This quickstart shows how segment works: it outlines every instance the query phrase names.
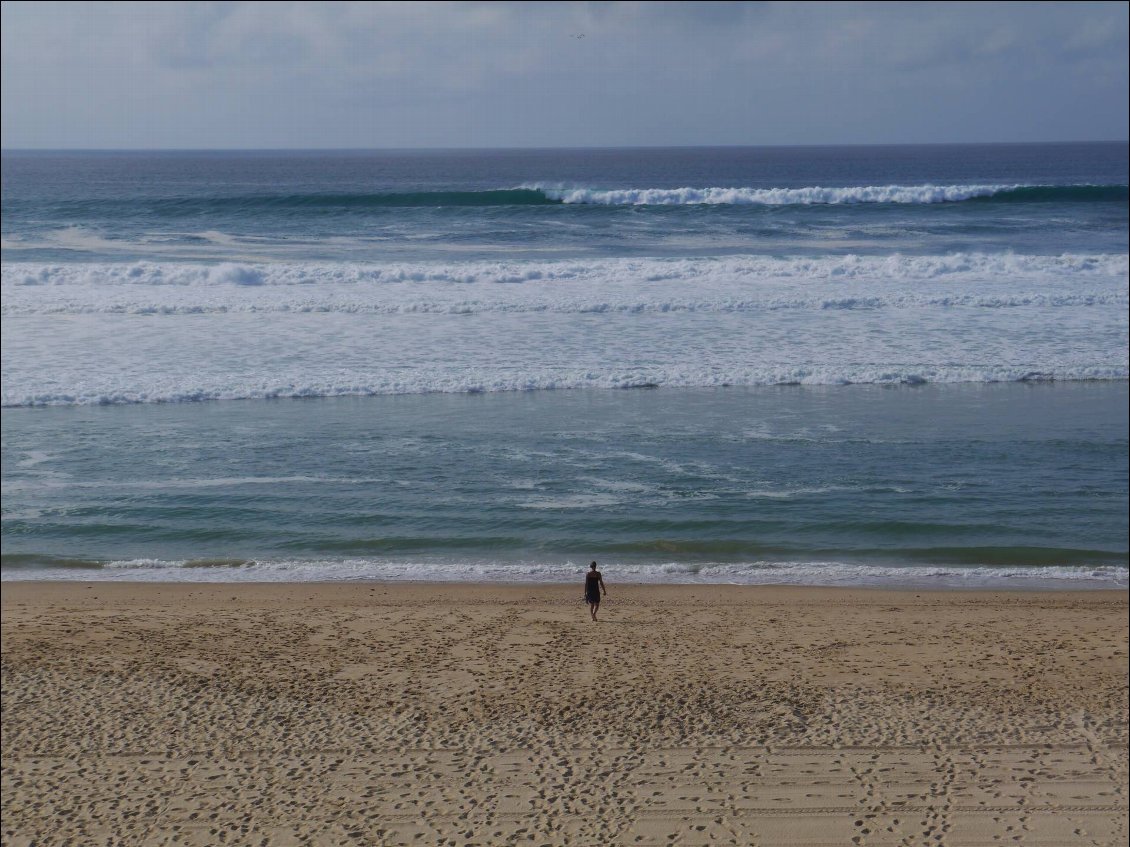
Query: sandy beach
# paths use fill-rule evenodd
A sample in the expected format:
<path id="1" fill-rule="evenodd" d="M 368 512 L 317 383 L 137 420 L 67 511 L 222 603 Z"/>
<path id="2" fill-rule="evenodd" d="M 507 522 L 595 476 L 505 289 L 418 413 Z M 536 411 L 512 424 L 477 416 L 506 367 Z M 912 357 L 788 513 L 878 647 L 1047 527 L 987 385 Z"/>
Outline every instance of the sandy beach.
<path id="1" fill-rule="evenodd" d="M 3 845 L 363 844 L 1118 845 L 1127 841 L 1127 592 L 1042 593 L 889 591 L 711 586 L 624 586 L 611 583 L 599 624 L 590 623 L 577 586 L 350 584 L 203 585 L 6 582 L 3 588 Z"/>

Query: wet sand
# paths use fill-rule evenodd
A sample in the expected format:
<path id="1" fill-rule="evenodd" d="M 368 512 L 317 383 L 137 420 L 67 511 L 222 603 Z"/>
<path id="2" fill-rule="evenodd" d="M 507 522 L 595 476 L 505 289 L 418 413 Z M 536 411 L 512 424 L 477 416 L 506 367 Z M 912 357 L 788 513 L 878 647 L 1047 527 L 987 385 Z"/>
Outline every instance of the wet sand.
<path id="1" fill-rule="evenodd" d="M 612 584 L 598 624 L 590 623 L 579 586 L 118 584 L 69 582 L 3 584 L 3 844 L 214 844 L 945 845 L 1119 845 L 1127 843 L 1127 592 L 934 592 L 709 586 L 623 586 Z"/>

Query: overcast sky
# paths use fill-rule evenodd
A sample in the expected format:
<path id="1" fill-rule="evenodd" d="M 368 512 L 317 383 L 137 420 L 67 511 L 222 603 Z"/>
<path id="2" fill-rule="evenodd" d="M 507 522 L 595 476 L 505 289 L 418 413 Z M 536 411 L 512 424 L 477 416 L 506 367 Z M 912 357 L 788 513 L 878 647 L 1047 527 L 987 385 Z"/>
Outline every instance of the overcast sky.
<path id="1" fill-rule="evenodd" d="M 2 145 L 7 148 L 307 148 L 691 145 L 1084 140 L 1123 140 L 1128 138 L 1128 3 L 529 3 L 3 2 L 2 7 Z"/>

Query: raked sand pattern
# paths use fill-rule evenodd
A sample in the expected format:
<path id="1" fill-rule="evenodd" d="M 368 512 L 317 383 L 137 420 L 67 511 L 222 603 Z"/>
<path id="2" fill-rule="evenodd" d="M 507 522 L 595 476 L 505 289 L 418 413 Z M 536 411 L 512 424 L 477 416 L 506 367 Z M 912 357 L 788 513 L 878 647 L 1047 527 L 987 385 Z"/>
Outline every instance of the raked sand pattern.
<path id="1" fill-rule="evenodd" d="M 1038 593 L 938 593 L 704 586 L 611 586 L 599 624 L 590 624 L 577 587 L 416 585 L 150 585 L 71 583 L 6 583 L 3 590 L 3 845 L 419 844 L 858 845 L 1122 845 L 1127 841 L 1127 596 L 1125 591 Z"/>

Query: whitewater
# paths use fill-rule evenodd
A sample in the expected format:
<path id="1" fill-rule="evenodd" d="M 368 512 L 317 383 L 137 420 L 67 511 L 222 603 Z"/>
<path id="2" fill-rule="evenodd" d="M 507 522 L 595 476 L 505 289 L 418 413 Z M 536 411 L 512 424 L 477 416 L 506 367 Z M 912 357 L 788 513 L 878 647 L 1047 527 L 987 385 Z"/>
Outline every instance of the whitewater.
<path id="1" fill-rule="evenodd" d="M 303 263 L 190 265 L 173 263 L 7 264 L 2 273 L 4 331 L 4 406 L 129 403 L 443 392 L 481 392 L 589 388 L 738 386 L 794 384 L 977 382 L 1127 378 L 1128 263 L 1126 254 L 1034 256 L 955 253 L 943 256 L 727 257 L 704 258 L 382 264 Z M 62 317 L 70 324 L 65 339 L 49 330 Z M 271 332 L 258 328 L 269 315 Z"/>
<path id="2" fill-rule="evenodd" d="M 708 187 L 601 189 L 531 184 L 520 188 L 541 193 L 548 199 L 568 204 L 625 205 L 764 205 L 917 204 L 955 203 L 972 200 L 994 200 L 998 202 L 1106 199 L 1125 200 L 1127 193 L 1127 186 L 1077 185 L 1058 186 L 1042 185 L 877 185 L 840 187 L 824 186 L 809 186 L 794 188 Z"/>

